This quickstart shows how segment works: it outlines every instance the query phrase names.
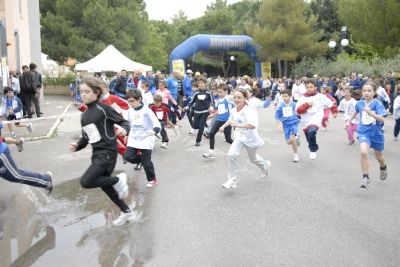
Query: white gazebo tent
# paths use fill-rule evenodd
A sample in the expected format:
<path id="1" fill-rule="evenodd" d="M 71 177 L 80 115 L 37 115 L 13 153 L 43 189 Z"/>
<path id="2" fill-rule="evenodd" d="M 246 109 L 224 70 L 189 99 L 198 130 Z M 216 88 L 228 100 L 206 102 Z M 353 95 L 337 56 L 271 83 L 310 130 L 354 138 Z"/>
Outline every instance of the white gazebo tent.
<path id="1" fill-rule="evenodd" d="M 112 45 L 108 45 L 103 51 L 93 58 L 88 61 L 75 65 L 75 71 L 84 71 L 93 72 L 112 71 L 117 72 L 123 69 L 129 71 L 139 70 L 142 72 L 151 71 L 153 67 L 135 62 L 130 59 L 124 55 Z"/>

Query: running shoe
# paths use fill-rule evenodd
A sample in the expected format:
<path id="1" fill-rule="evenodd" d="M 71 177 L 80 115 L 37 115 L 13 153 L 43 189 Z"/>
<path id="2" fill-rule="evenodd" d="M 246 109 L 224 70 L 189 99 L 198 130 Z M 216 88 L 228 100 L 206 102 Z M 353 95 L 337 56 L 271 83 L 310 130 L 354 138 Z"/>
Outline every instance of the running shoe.
<path id="1" fill-rule="evenodd" d="M 155 178 L 154 180 L 150 181 L 146 184 L 146 187 L 149 188 L 155 187 L 158 183 L 158 180 Z"/>
<path id="2" fill-rule="evenodd" d="M 222 183 L 222 187 L 228 189 L 233 189 L 237 187 L 236 181 L 233 179 L 228 179 L 223 185 Z"/>
<path id="3" fill-rule="evenodd" d="M 299 157 L 298 154 L 294 154 L 293 158 L 293 162 L 298 162 L 299 161 Z"/>
<path id="4" fill-rule="evenodd" d="M 262 178 L 266 178 L 269 174 L 271 165 L 271 162 L 269 161 L 265 161 L 265 167 L 263 171 L 262 172 L 261 176 Z"/>
<path id="5" fill-rule="evenodd" d="M 209 138 L 209 133 L 205 131 L 203 134 L 204 137 Z"/>
<path id="6" fill-rule="evenodd" d="M 202 156 L 205 158 L 211 159 L 215 159 L 216 158 L 214 153 L 207 152 L 209 153 L 204 153 Z"/>
<path id="7" fill-rule="evenodd" d="M 360 188 L 367 188 L 369 183 L 370 183 L 370 181 L 369 177 L 363 177 L 362 182 L 362 186 L 361 184 Z"/>
<path id="8" fill-rule="evenodd" d="M 18 140 L 17 138 L 17 142 L 16 145 L 18 149 L 18 152 L 22 152 L 24 147 L 24 140 L 23 138 L 19 138 Z"/>
<path id="9" fill-rule="evenodd" d="M 386 180 L 387 176 L 387 166 L 386 169 L 382 170 L 380 170 L 380 180 Z"/>
<path id="10" fill-rule="evenodd" d="M 126 173 L 123 172 L 117 175 L 117 176 L 119 179 L 117 183 L 113 185 L 114 188 L 118 194 L 119 199 L 123 199 L 123 198 L 127 197 L 128 193 L 127 177 Z"/>
<path id="11" fill-rule="evenodd" d="M 137 211 L 134 211 L 130 210 L 130 211 L 126 213 L 122 212 L 121 213 L 119 217 L 112 222 L 112 223 L 114 226 L 118 226 L 123 225 L 123 224 L 132 222 L 138 219 L 139 217 L 139 215 Z"/>
<path id="12" fill-rule="evenodd" d="M 310 152 L 309 158 L 312 160 L 316 159 L 317 157 L 317 153 L 315 152 Z"/>
<path id="13" fill-rule="evenodd" d="M 168 149 L 168 143 L 166 142 L 162 142 L 162 143 L 160 147 L 166 149 Z"/>
<path id="14" fill-rule="evenodd" d="M 53 180 L 53 174 L 51 172 L 47 172 L 46 174 L 49 178 L 50 183 L 51 183 L 46 189 L 48 190 L 48 194 L 52 194 L 51 193 L 54 187 Z"/>
<path id="15" fill-rule="evenodd" d="M 348 143 L 350 146 L 354 144 L 356 142 L 354 140 L 350 140 L 352 141 L 348 141 L 350 142 Z"/>
<path id="16" fill-rule="evenodd" d="M 190 130 L 189 135 L 194 135 L 195 131 L 193 128 L 191 129 Z"/>
<path id="17" fill-rule="evenodd" d="M 27 126 L 26 126 L 29 133 L 32 133 L 33 129 L 33 124 L 32 123 L 28 123 Z"/>
<path id="18" fill-rule="evenodd" d="M 134 170 L 141 170 L 142 166 L 142 163 L 138 163 L 136 166 L 135 168 L 134 166 Z"/>
<path id="19" fill-rule="evenodd" d="M 195 146 L 200 146 L 201 142 L 197 142 L 196 141 Z"/>

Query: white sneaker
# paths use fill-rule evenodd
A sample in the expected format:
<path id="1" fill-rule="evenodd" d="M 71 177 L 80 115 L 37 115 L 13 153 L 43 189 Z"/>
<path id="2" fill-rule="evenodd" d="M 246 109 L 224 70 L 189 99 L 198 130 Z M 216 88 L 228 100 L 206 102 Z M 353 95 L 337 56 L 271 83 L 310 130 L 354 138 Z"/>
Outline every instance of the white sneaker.
<path id="1" fill-rule="evenodd" d="M 223 185 L 222 183 L 222 187 L 227 189 L 231 189 L 231 188 L 233 189 L 237 187 L 236 181 L 233 179 L 228 179 Z"/>
<path id="2" fill-rule="evenodd" d="M 294 154 L 293 161 L 294 162 L 298 162 L 299 161 L 299 157 L 298 154 Z"/>
<path id="3" fill-rule="evenodd" d="M 115 226 L 119 226 L 124 224 L 128 222 L 132 222 L 138 219 L 139 217 L 139 215 L 137 211 L 131 211 L 127 213 L 125 213 L 121 212 L 120 216 L 111 223 Z"/>
<path id="4" fill-rule="evenodd" d="M 370 179 L 367 177 L 363 177 L 361 186 L 359 187 L 362 188 L 367 188 L 370 182 Z"/>
<path id="5" fill-rule="evenodd" d="M 113 185 L 114 189 L 117 191 L 119 199 L 123 199 L 123 198 L 127 197 L 128 193 L 127 177 L 126 173 L 123 172 L 117 175 L 117 176 L 119 179 L 117 183 Z"/>
<path id="6" fill-rule="evenodd" d="M 32 123 L 28 123 L 27 126 L 26 126 L 29 133 L 32 133 L 33 129 L 33 124 Z"/>
<path id="7" fill-rule="evenodd" d="M 271 162 L 269 161 L 265 161 L 266 168 L 265 166 L 265 168 L 262 172 L 261 177 L 264 178 L 268 176 L 269 174 L 270 169 L 271 165 Z"/>
<path id="8" fill-rule="evenodd" d="M 214 153 L 208 152 L 209 153 L 204 153 L 202 156 L 205 158 L 211 159 L 215 159 L 216 158 Z"/>
<path id="9" fill-rule="evenodd" d="M 168 143 L 167 142 L 163 142 L 160 147 L 166 149 L 168 149 Z"/>
<path id="10" fill-rule="evenodd" d="M 317 153 L 315 152 L 310 152 L 309 158 L 312 160 L 316 159 L 317 157 Z"/>
<path id="11" fill-rule="evenodd" d="M 195 129 L 191 128 L 189 134 L 190 135 L 194 135 L 195 131 Z"/>

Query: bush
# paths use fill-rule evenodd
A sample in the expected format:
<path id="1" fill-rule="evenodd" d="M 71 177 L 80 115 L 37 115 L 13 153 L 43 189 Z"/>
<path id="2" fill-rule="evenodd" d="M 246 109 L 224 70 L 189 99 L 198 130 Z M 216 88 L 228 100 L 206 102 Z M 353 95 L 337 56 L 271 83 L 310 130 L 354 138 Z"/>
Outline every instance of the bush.
<path id="1" fill-rule="evenodd" d="M 50 85 L 57 86 L 55 85 L 63 86 L 67 86 L 74 81 L 75 81 L 75 76 L 74 74 L 70 74 L 67 76 L 54 78 L 52 77 L 48 77 L 44 78 L 43 83 L 46 87 L 46 85 Z"/>
<path id="2" fill-rule="evenodd" d="M 308 75 L 313 75 L 317 74 L 321 76 L 328 76 L 330 77 L 340 75 L 338 76 L 344 77 L 349 76 L 352 72 L 361 73 L 365 76 L 384 76 L 388 71 L 392 71 L 396 73 L 400 73 L 400 54 L 390 59 L 383 59 L 379 57 L 375 57 L 370 60 L 364 59 L 357 59 L 352 57 L 347 54 L 343 54 L 333 61 L 322 57 L 314 58 L 305 58 L 294 66 L 292 72 L 294 76 L 302 77 Z"/>

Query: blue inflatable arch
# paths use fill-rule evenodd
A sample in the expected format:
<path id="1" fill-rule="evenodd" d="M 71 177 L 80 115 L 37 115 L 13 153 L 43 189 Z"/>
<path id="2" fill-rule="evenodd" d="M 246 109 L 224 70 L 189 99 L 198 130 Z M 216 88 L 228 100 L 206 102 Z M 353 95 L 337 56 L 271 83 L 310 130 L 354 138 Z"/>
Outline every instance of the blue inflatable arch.
<path id="1" fill-rule="evenodd" d="M 249 56 L 255 63 L 256 76 L 261 78 L 261 63 L 256 55 L 256 46 L 252 44 L 253 40 L 251 37 L 244 35 L 213 35 L 199 34 L 189 38 L 182 43 L 174 49 L 171 53 L 169 57 L 169 68 L 172 73 L 172 60 L 184 60 L 192 56 L 197 52 L 205 50 L 216 51 L 242 51 L 246 52 Z"/>

